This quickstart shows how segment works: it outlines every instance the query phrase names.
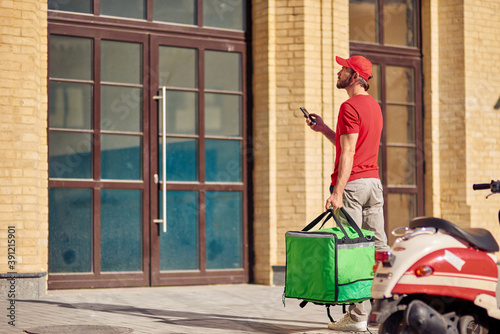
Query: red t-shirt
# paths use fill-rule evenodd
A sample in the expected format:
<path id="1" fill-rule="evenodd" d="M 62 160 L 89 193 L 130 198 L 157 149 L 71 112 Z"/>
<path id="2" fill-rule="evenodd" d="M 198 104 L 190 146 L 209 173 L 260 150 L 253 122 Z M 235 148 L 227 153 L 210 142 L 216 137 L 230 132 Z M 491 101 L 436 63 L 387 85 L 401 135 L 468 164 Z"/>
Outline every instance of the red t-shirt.
<path id="1" fill-rule="evenodd" d="M 379 178 L 378 156 L 381 133 L 383 126 L 383 120 L 381 108 L 377 102 L 369 95 L 356 95 L 343 103 L 340 108 L 336 131 L 336 155 L 334 173 L 331 175 L 332 185 L 336 184 L 337 180 L 340 154 L 341 154 L 340 136 L 345 134 L 358 133 L 358 137 L 351 174 L 348 182 L 362 178 Z"/>

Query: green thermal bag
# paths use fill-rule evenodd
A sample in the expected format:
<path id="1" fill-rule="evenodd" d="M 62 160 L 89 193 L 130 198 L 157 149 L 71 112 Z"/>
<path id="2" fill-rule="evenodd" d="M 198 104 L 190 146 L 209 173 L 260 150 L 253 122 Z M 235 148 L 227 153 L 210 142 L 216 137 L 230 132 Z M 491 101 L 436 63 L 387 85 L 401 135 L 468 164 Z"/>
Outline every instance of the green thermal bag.
<path id="1" fill-rule="evenodd" d="M 295 298 L 314 303 L 327 305 L 348 304 L 365 300 L 370 298 L 373 275 L 373 267 L 375 263 L 374 232 L 360 228 L 342 207 L 341 212 L 345 219 L 339 219 L 331 209 L 321 214 L 301 231 L 290 231 L 285 233 L 286 245 L 286 270 L 284 298 Z M 338 227 L 321 229 L 332 216 Z M 319 230 L 309 231 L 317 224 L 326 216 Z M 346 220 L 347 224 L 343 225 Z"/>

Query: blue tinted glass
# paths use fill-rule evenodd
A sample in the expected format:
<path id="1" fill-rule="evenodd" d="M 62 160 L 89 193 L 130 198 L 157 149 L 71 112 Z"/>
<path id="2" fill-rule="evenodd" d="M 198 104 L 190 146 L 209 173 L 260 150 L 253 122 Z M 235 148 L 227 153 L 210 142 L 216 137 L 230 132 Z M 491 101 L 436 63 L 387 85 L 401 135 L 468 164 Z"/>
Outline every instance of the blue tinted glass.
<path id="1" fill-rule="evenodd" d="M 141 159 L 142 161 L 142 150 L 141 137 L 128 135 L 102 135 L 101 148 L 101 176 L 103 179 L 132 180 L 140 180 L 142 176 Z"/>
<path id="2" fill-rule="evenodd" d="M 60 82 L 51 82 L 49 90 L 49 127 L 54 128 L 79 129 L 92 129 L 92 124 L 93 96 L 92 92 L 93 88 L 92 84 Z"/>
<path id="3" fill-rule="evenodd" d="M 122 17 L 140 19 L 145 19 L 145 0 L 100 0 L 100 9 L 102 15 L 106 15 Z"/>
<path id="4" fill-rule="evenodd" d="M 49 76 L 53 78 L 78 79 L 83 80 L 92 80 L 93 66 L 92 55 L 93 47 L 92 40 L 88 38 L 84 38 L 58 35 L 51 35 L 49 42 Z"/>
<path id="5" fill-rule="evenodd" d="M 206 192 L 206 265 L 207 269 L 218 269 L 243 268 L 242 219 L 242 194 L 239 192 Z"/>
<path id="6" fill-rule="evenodd" d="M 140 190 L 101 190 L 101 271 L 142 271 L 142 198 Z"/>
<path id="7" fill-rule="evenodd" d="M 241 152 L 241 142 L 234 140 L 212 140 L 205 140 L 206 178 L 207 182 L 242 182 Z"/>
<path id="8" fill-rule="evenodd" d="M 199 251 L 198 242 L 199 235 L 198 222 L 198 193 L 191 191 L 167 191 L 167 233 L 160 232 L 160 266 L 160 270 L 194 270 L 199 269 L 199 259 L 198 255 Z M 161 206 L 162 200 L 160 191 L 160 217 L 162 217 L 162 211 Z"/>
<path id="9" fill-rule="evenodd" d="M 92 0 L 79 0 L 75 1 L 67 0 L 48 0 L 48 9 L 64 11 L 78 12 L 83 13 L 92 13 Z"/>
<path id="10" fill-rule="evenodd" d="M 92 267 L 93 232 L 92 223 L 92 193 L 90 189 L 69 189 L 51 188 L 49 191 L 49 270 L 51 273 L 72 272 L 92 272 Z"/>
<path id="11" fill-rule="evenodd" d="M 101 46 L 101 80 L 107 82 L 127 83 L 138 84 L 142 83 L 142 73 L 141 69 L 142 53 L 142 44 L 116 41 L 103 40 Z"/>
<path id="12" fill-rule="evenodd" d="M 176 91 L 167 91 L 167 111 L 166 128 L 168 134 L 196 134 L 198 131 L 198 107 L 197 109 L 198 102 L 197 93 Z M 162 133 L 163 129 L 163 113 L 159 111 L 159 133 Z"/>
<path id="13" fill-rule="evenodd" d="M 118 131 L 123 131 L 138 132 L 142 131 L 142 96 L 140 88 L 102 85 L 101 88 L 101 127 L 103 130 Z"/>
<path id="14" fill-rule="evenodd" d="M 92 161 L 92 145 L 91 134 L 87 133 L 76 133 L 68 132 L 50 131 L 49 138 L 49 177 L 54 178 L 92 178 L 92 172 L 91 165 Z"/>
<path id="15" fill-rule="evenodd" d="M 217 51 L 205 51 L 205 88 L 212 90 L 235 91 L 242 91 L 242 57 L 241 53 Z"/>
<path id="16" fill-rule="evenodd" d="M 203 0 L 203 12 L 204 26 L 207 26 L 220 28 L 240 30 L 245 30 L 245 6 L 246 8 L 245 0 Z"/>
<path id="17" fill-rule="evenodd" d="M 167 145 L 166 149 L 167 153 L 167 181 L 198 181 L 197 166 L 197 141 L 193 139 L 167 138 Z M 160 179 L 164 179 L 161 174 L 162 168 L 162 144 L 160 139 L 159 144 L 159 163 Z"/>
<path id="18" fill-rule="evenodd" d="M 224 136 L 231 136 L 235 137 L 243 135 L 241 130 L 242 126 L 241 118 L 242 110 L 242 97 L 238 95 L 222 94 L 215 94 L 205 93 L 205 135 Z"/>
<path id="19" fill-rule="evenodd" d="M 196 23 L 196 1 L 194 0 L 170 1 L 172 0 L 154 0 L 153 5 L 153 19 L 159 21 L 170 22 L 175 23 L 188 24 L 192 25 Z"/>

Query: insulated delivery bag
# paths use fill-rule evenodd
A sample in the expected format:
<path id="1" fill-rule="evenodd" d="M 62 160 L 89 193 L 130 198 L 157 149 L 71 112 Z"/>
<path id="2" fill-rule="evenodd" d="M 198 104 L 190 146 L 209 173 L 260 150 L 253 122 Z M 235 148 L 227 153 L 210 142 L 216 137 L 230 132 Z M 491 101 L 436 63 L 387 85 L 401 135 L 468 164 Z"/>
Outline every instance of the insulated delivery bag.
<path id="1" fill-rule="evenodd" d="M 326 305 L 349 304 L 369 299 L 373 277 L 374 253 L 374 232 L 360 228 L 342 207 L 341 212 L 345 217 L 348 224 L 344 225 L 331 209 L 321 214 L 301 231 L 290 231 L 285 233 L 286 245 L 286 272 L 284 297 L 305 300 L 301 305 L 307 302 Z M 338 227 L 321 229 L 332 216 Z M 326 216 L 319 230 L 309 231 L 322 220 Z"/>

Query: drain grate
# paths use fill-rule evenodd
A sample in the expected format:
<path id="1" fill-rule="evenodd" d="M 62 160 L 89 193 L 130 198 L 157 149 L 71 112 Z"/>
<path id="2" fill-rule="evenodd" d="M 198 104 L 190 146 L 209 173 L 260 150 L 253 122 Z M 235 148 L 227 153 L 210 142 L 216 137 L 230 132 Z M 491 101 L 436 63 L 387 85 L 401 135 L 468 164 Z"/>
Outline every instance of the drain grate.
<path id="1" fill-rule="evenodd" d="M 67 333 L 76 334 L 122 334 L 131 333 L 134 331 L 130 328 L 111 326 L 85 325 L 59 325 L 55 326 L 45 326 L 27 329 L 23 331 L 28 334 L 69 334 Z"/>

